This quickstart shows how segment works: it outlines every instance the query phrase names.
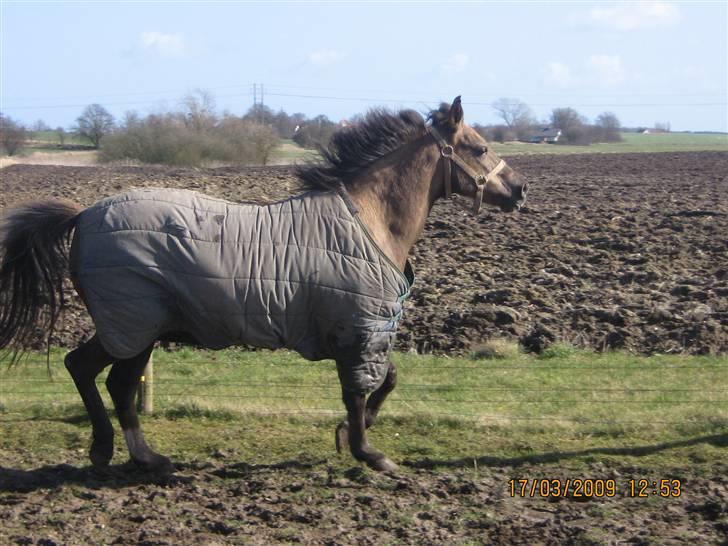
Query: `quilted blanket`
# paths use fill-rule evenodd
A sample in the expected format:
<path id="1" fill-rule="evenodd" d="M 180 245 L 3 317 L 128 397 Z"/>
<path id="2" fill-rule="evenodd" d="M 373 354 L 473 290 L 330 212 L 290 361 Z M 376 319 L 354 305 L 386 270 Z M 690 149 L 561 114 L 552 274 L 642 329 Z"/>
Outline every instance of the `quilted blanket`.
<path id="1" fill-rule="evenodd" d="M 71 251 L 71 271 L 96 326 L 98 336 L 106 351 L 117 359 L 133 358 L 162 335 L 180 331 L 192 335 L 203 346 L 215 349 L 242 344 L 274 349 L 284 347 L 293 349 L 309 360 L 335 358 L 343 388 L 358 392 L 371 392 L 381 384 L 386 373 L 389 351 L 414 277 L 408 263 L 404 275 L 379 249 L 346 196 L 333 192 L 311 192 L 266 206 L 233 203 L 185 190 L 149 189 L 128 192 L 102 200 L 80 214 Z"/>

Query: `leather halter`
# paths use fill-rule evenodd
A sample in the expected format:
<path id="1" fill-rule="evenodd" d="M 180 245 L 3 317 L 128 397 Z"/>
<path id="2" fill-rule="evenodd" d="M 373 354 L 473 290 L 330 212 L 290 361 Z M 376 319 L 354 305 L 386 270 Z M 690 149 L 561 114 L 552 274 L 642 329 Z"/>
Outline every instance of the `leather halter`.
<path id="1" fill-rule="evenodd" d="M 440 151 L 444 161 L 443 165 L 444 169 L 444 185 L 446 198 L 450 198 L 452 194 L 452 176 L 451 161 L 459 166 L 464 173 L 472 179 L 476 187 L 476 191 L 471 212 L 477 216 L 482 205 L 484 192 L 487 185 L 506 165 L 505 161 L 502 158 L 497 165 L 489 172 L 485 174 L 478 173 L 467 164 L 460 156 L 456 154 L 452 145 L 448 144 L 438 131 L 432 125 L 428 125 L 427 130 L 433 137 L 440 146 Z"/>

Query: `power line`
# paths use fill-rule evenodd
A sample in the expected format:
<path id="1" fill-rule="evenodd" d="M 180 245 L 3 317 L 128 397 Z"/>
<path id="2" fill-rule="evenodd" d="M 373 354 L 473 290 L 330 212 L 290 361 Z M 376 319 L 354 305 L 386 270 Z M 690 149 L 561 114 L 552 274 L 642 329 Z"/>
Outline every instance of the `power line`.
<path id="1" fill-rule="evenodd" d="M 406 104 L 428 102 L 435 104 L 439 103 L 440 99 L 393 98 L 365 96 L 346 96 L 330 94 L 319 94 L 287 93 L 274 90 L 277 88 L 296 87 L 292 86 L 277 85 L 272 87 L 274 91 L 267 90 L 268 96 L 321 100 L 330 100 L 375 103 Z M 714 102 L 680 102 L 662 103 L 648 102 L 624 103 L 618 102 L 586 103 L 569 103 L 569 106 L 582 108 L 599 107 L 621 108 L 626 107 L 728 107 L 728 101 Z M 48 104 L 46 105 L 3 105 L 2 110 L 60 109 L 58 108 L 80 108 L 88 104 Z M 253 96 L 254 105 L 259 103 L 264 106 L 264 85 L 260 84 L 246 84 L 253 87 L 253 91 L 219 95 L 218 98 Z M 140 104 L 152 104 L 180 99 L 157 98 L 138 101 L 129 101 L 105 103 L 105 106 L 126 106 Z M 633 94 L 624 97 L 694 96 L 694 97 L 718 95 L 716 94 L 677 94 L 647 95 Z M 475 106 L 491 106 L 492 102 L 475 101 L 469 100 L 467 104 Z M 553 107 L 557 101 L 546 103 L 532 103 L 528 106 L 539 107 Z M 531 96 L 545 98 L 551 96 L 557 97 L 566 95 L 555 95 L 540 94 Z M 591 96 L 575 95 L 574 97 L 586 98 Z M 258 85 L 261 96 L 258 101 Z M 605 95 L 590 95 L 595 98 Z"/>
<path id="2" fill-rule="evenodd" d="M 628 107 L 667 106 L 671 107 L 680 106 L 721 106 L 728 107 L 727 102 L 706 102 L 704 103 L 598 103 L 570 104 L 573 107 Z M 344 100 L 366 102 L 375 102 L 404 103 L 419 102 L 415 100 L 397 99 L 387 99 L 367 97 L 344 97 L 328 95 L 318 95 L 282 93 L 269 92 L 269 95 L 288 97 L 333 100 Z M 487 102 L 468 101 L 469 105 L 491 106 L 491 103 Z M 553 103 L 529 104 L 529 106 L 546 107 L 553 106 Z"/>
<path id="3" fill-rule="evenodd" d="M 210 87 L 206 86 L 201 86 L 189 87 L 185 89 L 173 89 L 150 91 L 141 91 L 125 93 L 117 93 L 98 95 L 100 94 L 86 95 L 73 95 L 50 97 L 29 97 L 25 96 L 21 97 L 5 97 L 6 100 L 59 100 L 88 98 L 90 100 L 95 100 L 112 97 L 120 97 L 146 95 L 158 95 L 174 93 L 187 93 L 195 89 L 200 89 L 208 91 L 224 89 L 248 89 L 251 84 L 247 83 L 243 84 Z"/>
<path id="4" fill-rule="evenodd" d="M 4 110 L 19 110 L 42 109 L 76 108 L 82 108 L 89 105 L 87 103 L 79 104 L 67 104 L 45 105 L 8 106 L 3 105 L 1 109 Z M 132 101 L 120 102 L 104 103 L 103 106 L 126 106 L 140 104 L 152 104 L 164 102 L 169 102 L 173 100 L 180 102 L 182 99 L 174 99 L 161 98 L 139 101 Z M 219 95 L 220 98 L 239 97 L 251 96 L 250 92 L 239 93 L 223 95 Z"/>
<path id="5" fill-rule="evenodd" d="M 469 99 L 494 99 L 504 97 L 534 97 L 538 98 L 555 97 L 601 98 L 608 97 L 612 98 L 627 97 L 709 97 L 713 96 L 728 97 L 728 90 L 698 93 L 694 92 L 686 93 L 626 93 L 620 94 L 614 93 L 592 94 L 586 95 L 582 93 L 567 92 L 551 93 L 513 92 L 513 90 L 496 94 L 468 94 Z M 193 89 L 198 88 L 210 91 L 225 89 L 250 89 L 253 83 L 243 83 L 234 85 L 196 86 L 190 86 L 186 88 L 120 93 L 84 95 L 73 95 L 50 97 L 5 97 L 5 100 L 26 100 L 30 101 L 39 100 L 57 100 L 89 98 L 89 100 L 97 100 L 106 98 L 177 93 L 186 93 Z M 370 89 L 304 85 L 279 83 L 268 83 L 269 89 L 308 89 L 339 93 L 381 93 L 388 94 L 392 93 L 392 89 Z M 430 94 L 419 91 L 400 91 L 404 95 L 411 96 L 413 102 L 417 96 L 430 96 Z"/>
<path id="6" fill-rule="evenodd" d="M 580 97 L 584 98 L 605 97 L 665 97 L 688 96 L 715 96 L 728 97 L 728 90 L 720 90 L 722 91 L 698 93 L 607 93 L 588 95 L 581 93 L 574 92 L 548 93 L 537 93 L 501 92 L 497 94 L 486 94 L 482 95 L 468 94 L 468 98 L 472 98 L 531 97 Z M 392 93 L 391 89 L 358 89 L 300 85 L 278 84 L 268 84 L 271 88 L 294 89 L 310 89 L 341 92 L 345 93 L 349 92 L 366 93 Z M 401 91 L 402 94 L 411 95 L 427 95 L 420 91 Z"/>

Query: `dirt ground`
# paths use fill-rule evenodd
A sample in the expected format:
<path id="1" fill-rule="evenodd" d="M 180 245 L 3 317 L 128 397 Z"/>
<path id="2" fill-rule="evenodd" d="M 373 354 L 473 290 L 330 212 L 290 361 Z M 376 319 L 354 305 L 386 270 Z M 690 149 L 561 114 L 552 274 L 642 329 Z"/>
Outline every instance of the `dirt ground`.
<path id="1" fill-rule="evenodd" d="M 428 221 L 424 238 L 415 247 L 412 261 L 418 279 L 399 332 L 397 349 L 465 355 L 495 336 L 517 340 L 528 349 L 538 351 L 556 340 L 596 349 L 621 348 L 643 353 L 684 352 L 694 354 L 725 352 L 728 348 L 728 242 L 728 154 L 719 151 L 651 154 L 604 154 L 560 156 L 516 156 L 508 160 L 532 182 L 527 207 L 519 214 L 504 214 L 490 209 L 475 219 L 464 210 L 469 204 L 459 200 L 437 203 Z M 42 196 L 66 197 L 85 204 L 132 187 L 162 186 L 187 188 L 236 201 L 264 202 L 282 198 L 298 190 L 290 167 L 193 169 L 154 167 L 78 167 L 15 164 L 0 171 L 0 207 Z M 73 347 L 93 330 L 84 310 L 76 299 L 53 342 Z"/>
<path id="2" fill-rule="evenodd" d="M 356 467 L 345 469 L 324 462 L 306 463 L 292 461 L 269 465 L 247 465 L 219 452 L 208 461 L 179 464 L 174 476 L 158 479 L 121 465 L 101 470 L 64 464 L 38 464 L 26 461 L 4 460 L 0 466 L 0 543 L 7 544 L 48 546 L 82 544 L 201 545 L 302 543 L 327 545 L 350 544 L 490 544 L 494 545 L 537 544 L 561 545 L 638 544 L 728 544 L 728 466 L 712 465 L 710 474 L 700 475 L 700 466 L 675 472 L 668 478 L 681 480 L 680 498 L 659 498 L 650 486 L 647 498 L 632 498 L 628 484 L 630 479 L 662 480 L 651 469 L 628 464 L 589 463 L 588 479 L 615 481 L 615 497 L 531 496 L 529 483 L 525 496 L 511 496 L 510 479 L 561 480 L 562 487 L 571 475 L 564 461 L 551 465 L 507 462 L 475 466 L 473 462 L 447 462 L 444 467 L 429 468 L 414 464 L 395 474 L 381 475 Z"/>

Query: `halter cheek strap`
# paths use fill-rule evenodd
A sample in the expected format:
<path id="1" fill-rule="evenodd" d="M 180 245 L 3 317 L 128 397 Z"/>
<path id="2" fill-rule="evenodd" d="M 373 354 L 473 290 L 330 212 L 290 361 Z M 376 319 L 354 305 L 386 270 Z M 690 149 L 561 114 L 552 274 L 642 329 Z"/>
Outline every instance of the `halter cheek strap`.
<path id="1" fill-rule="evenodd" d="M 476 189 L 473 203 L 472 212 L 475 216 L 478 214 L 482 204 L 485 189 L 487 185 L 494 177 L 500 173 L 505 166 L 505 161 L 501 159 L 497 165 L 487 174 L 478 173 L 473 169 L 458 155 L 454 151 L 452 145 L 448 144 L 435 127 L 430 125 L 426 128 L 440 146 L 441 154 L 444 160 L 444 186 L 446 198 L 450 198 L 452 194 L 452 175 L 451 162 L 454 162 L 474 182 Z"/>

